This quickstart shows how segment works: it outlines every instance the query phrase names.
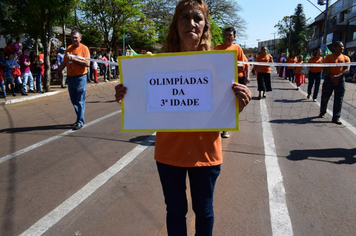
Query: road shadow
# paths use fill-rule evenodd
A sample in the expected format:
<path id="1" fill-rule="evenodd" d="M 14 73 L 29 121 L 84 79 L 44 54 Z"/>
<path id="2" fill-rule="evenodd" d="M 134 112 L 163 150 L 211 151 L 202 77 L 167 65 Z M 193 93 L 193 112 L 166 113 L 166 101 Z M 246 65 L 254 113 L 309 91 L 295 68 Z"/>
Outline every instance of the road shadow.
<path id="1" fill-rule="evenodd" d="M 138 136 L 129 140 L 129 142 L 134 143 L 140 144 L 146 146 L 153 146 L 155 145 L 155 141 L 151 142 L 148 144 L 149 143 L 145 143 L 143 142 L 151 136 L 152 135 L 141 135 L 143 136 Z"/>
<path id="2" fill-rule="evenodd" d="M 61 125 L 56 125 L 42 126 L 24 127 L 17 127 L 4 129 L 0 130 L 0 133 L 18 133 L 35 131 L 46 130 L 65 130 L 72 129 L 72 124 L 65 124 Z"/>
<path id="3" fill-rule="evenodd" d="M 356 163 L 356 148 L 349 149 L 343 148 L 331 148 L 329 149 L 323 149 L 301 150 L 293 150 L 291 151 L 289 156 L 285 157 L 289 160 L 294 161 L 296 161 L 308 160 L 325 162 L 336 164 L 346 164 L 351 165 Z M 325 160 L 329 158 L 330 159 L 342 159 L 340 160 Z"/>
<path id="4" fill-rule="evenodd" d="M 304 102 L 308 99 L 304 99 L 304 98 L 302 99 L 293 100 L 289 99 L 278 99 L 274 100 L 274 102 L 287 103 L 297 103 Z"/>
<path id="5" fill-rule="evenodd" d="M 313 117 L 309 117 L 296 119 L 275 119 L 270 121 L 270 123 L 281 124 L 318 124 L 331 123 L 331 122 L 326 120 L 322 120 L 317 116 Z"/>

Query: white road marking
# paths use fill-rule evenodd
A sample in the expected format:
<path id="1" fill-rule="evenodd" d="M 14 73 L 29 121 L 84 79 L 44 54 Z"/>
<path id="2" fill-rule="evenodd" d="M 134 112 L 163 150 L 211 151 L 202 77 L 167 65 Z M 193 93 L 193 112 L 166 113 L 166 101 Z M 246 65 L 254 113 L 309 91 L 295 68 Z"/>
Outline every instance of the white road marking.
<path id="1" fill-rule="evenodd" d="M 283 178 L 281 172 L 278 162 L 278 157 L 277 157 L 275 144 L 271 126 L 270 126 L 268 113 L 265 100 L 260 101 L 261 114 L 263 119 L 262 123 L 265 157 L 265 161 L 267 176 L 267 180 L 269 196 L 269 204 L 271 221 L 272 235 L 275 236 L 293 236 L 293 230 L 291 221 L 287 206 L 285 194 L 285 190 L 283 182 Z"/>
<path id="2" fill-rule="evenodd" d="M 72 130 L 68 130 L 70 131 L 67 131 L 47 139 L 20 150 L 0 158 L 0 164 L 6 161 L 25 153 L 35 149 L 51 142 L 60 138 L 68 135 L 76 131 Z M 82 129 L 83 129 L 99 122 L 108 118 L 116 115 L 122 112 L 121 111 L 120 109 L 119 111 L 117 111 L 107 115 L 95 120 L 88 123 L 84 125 Z"/>
<path id="3" fill-rule="evenodd" d="M 45 216 L 38 221 L 28 229 L 19 236 L 38 236 L 43 234 L 54 225 L 74 209 L 85 200 L 99 188 L 105 184 L 109 179 L 115 175 L 125 167 L 132 161 L 141 153 L 148 147 L 154 143 L 155 139 L 155 133 L 137 146 L 124 156 L 112 166 L 108 169 L 102 173 L 97 176 L 82 188 L 61 204 Z"/>

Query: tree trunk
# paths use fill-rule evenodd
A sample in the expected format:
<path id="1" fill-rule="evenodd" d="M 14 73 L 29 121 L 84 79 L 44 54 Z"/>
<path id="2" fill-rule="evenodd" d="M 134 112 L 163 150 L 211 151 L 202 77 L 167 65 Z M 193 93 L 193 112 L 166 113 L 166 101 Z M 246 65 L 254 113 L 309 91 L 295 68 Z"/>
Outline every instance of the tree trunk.
<path id="1" fill-rule="evenodd" d="M 44 51 L 44 64 L 45 68 L 43 82 L 44 91 L 49 92 L 51 91 L 50 85 L 51 79 L 50 54 L 50 50 L 51 46 L 50 41 L 50 11 L 43 8 L 41 11 L 42 29 L 42 36 L 41 40 L 43 45 Z M 48 13 L 45 12 L 48 11 Z"/>

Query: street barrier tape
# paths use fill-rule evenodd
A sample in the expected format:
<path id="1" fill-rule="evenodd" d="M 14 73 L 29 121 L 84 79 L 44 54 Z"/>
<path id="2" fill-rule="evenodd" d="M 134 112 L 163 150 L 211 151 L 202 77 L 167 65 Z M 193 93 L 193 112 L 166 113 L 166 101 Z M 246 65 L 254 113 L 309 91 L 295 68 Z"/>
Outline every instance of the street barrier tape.
<path id="1" fill-rule="evenodd" d="M 272 62 L 274 63 L 260 62 L 253 62 L 239 61 L 236 63 L 241 64 L 255 65 L 268 66 L 279 66 L 288 67 L 286 66 L 293 67 L 329 67 L 348 66 L 356 66 L 356 62 L 344 63 L 280 63 Z M 81 59 L 95 62 L 99 63 L 112 65 L 117 66 L 118 66 L 118 62 L 112 62 L 99 60 L 88 58 L 72 55 L 74 57 Z"/>

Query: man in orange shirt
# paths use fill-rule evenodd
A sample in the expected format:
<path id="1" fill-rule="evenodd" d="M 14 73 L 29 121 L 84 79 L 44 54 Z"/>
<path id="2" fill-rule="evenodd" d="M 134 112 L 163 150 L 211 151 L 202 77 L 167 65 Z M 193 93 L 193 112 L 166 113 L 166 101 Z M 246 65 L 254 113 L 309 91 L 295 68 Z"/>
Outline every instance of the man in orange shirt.
<path id="1" fill-rule="evenodd" d="M 225 29 L 224 34 L 224 42 L 223 44 L 219 44 L 214 47 L 214 50 L 236 50 L 237 52 L 237 60 L 240 61 L 245 61 L 247 62 L 248 60 L 244 54 L 242 48 L 237 44 L 233 43 L 236 37 L 236 32 L 234 28 L 230 27 Z M 238 83 L 246 85 L 247 81 L 249 83 L 248 64 L 242 64 L 238 63 Z M 227 131 L 223 131 L 222 133 L 222 137 L 225 138 L 229 138 L 230 136 L 228 132 Z"/>
<path id="2" fill-rule="evenodd" d="M 324 69 L 325 75 L 322 90 L 321 102 L 320 113 L 319 117 L 322 118 L 326 114 L 327 104 L 334 90 L 334 96 L 333 113 L 332 122 L 341 125 L 342 123 L 340 120 L 343 99 L 345 92 L 345 77 L 349 72 L 349 66 L 338 66 L 336 67 L 325 67 Z M 351 59 L 347 56 L 342 54 L 344 50 L 344 46 L 342 42 L 338 41 L 333 44 L 334 53 L 326 56 L 323 63 L 349 63 Z"/>
<path id="3" fill-rule="evenodd" d="M 73 44 L 68 47 L 65 53 L 64 59 L 64 63 L 60 65 L 55 75 L 57 79 L 58 78 L 63 69 L 67 66 L 67 73 L 68 89 L 71 101 L 74 107 L 77 117 L 76 121 L 72 129 L 77 130 L 82 128 L 84 124 L 85 101 L 86 95 L 87 75 L 87 69 L 91 63 L 86 60 L 80 59 L 73 56 L 78 56 L 86 58 L 90 58 L 90 54 L 89 50 L 85 45 L 81 44 L 82 37 L 80 31 L 72 31 L 71 36 L 72 42 Z"/>

